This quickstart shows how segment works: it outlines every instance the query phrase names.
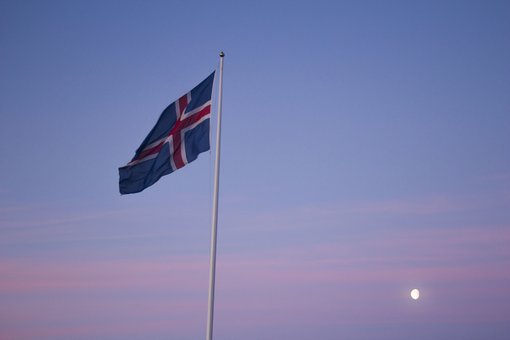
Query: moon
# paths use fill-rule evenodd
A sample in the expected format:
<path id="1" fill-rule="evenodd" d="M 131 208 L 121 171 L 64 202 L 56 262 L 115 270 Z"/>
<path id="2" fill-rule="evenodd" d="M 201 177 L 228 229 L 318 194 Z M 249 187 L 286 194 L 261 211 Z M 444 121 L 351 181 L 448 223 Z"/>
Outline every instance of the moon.
<path id="1" fill-rule="evenodd" d="M 410 295 L 413 300 L 418 300 L 420 296 L 420 292 L 417 288 L 411 290 Z"/>

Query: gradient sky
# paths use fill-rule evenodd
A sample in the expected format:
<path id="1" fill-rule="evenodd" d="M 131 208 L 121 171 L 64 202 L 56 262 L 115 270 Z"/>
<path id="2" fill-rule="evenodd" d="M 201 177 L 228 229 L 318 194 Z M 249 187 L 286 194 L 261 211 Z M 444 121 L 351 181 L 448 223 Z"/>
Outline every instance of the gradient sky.
<path id="1" fill-rule="evenodd" d="M 509 339 L 510 323 L 510 1 L 208 1 L 0 1 L 0 339 L 111 339 L 198 339 L 205 338 L 213 158 L 210 152 L 142 193 L 120 197 L 117 168 L 128 162 L 164 107 L 196 85 L 218 66 L 218 51 L 225 50 L 222 163 L 218 247 L 215 339 L 327 339 Z M 421 289 L 421 299 L 415 302 L 408 296 L 412 287 Z"/>

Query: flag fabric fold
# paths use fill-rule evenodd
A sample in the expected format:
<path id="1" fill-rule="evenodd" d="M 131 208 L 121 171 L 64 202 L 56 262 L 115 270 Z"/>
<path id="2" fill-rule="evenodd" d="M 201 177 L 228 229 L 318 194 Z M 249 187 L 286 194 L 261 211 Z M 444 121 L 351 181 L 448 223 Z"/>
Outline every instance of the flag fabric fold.
<path id="1" fill-rule="evenodd" d="M 126 165 L 119 168 L 119 188 L 121 194 L 128 194 L 140 192 L 158 181 L 163 176 L 171 173 L 191 162 L 197 158 L 199 154 L 210 149 L 209 139 L 212 89 L 215 71 L 203 81 L 190 91 L 168 106 L 161 114 L 156 124 L 137 150 L 132 160 Z"/>

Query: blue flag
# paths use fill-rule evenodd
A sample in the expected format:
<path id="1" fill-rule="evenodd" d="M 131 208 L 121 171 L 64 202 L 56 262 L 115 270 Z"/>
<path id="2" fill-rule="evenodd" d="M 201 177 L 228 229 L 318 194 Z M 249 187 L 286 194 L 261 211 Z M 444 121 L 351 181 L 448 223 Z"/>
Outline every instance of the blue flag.
<path id="1" fill-rule="evenodd" d="M 119 169 L 119 186 L 121 194 L 139 193 L 156 182 L 163 176 L 169 174 L 191 162 L 197 158 L 199 154 L 210 149 L 209 138 L 212 90 L 214 78 L 214 72 L 189 92 L 171 104 L 163 111 L 156 124 L 137 150 L 133 159 L 126 165 Z"/>

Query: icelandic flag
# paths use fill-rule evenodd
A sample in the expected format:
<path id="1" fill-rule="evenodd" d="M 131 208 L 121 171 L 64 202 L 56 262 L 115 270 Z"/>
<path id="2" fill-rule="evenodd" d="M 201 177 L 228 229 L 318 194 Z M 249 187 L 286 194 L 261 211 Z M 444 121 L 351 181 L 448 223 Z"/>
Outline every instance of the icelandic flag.
<path id="1" fill-rule="evenodd" d="M 119 186 L 121 194 L 128 194 L 140 192 L 152 185 L 163 176 L 171 173 L 196 159 L 199 154 L 210 149 L 209 139 L 212 89 L 215 71 L 189 92 L 168 106 L 161 114 L 156 124 L 137 150 L 133 159 L 126 165 L 119 168 Z"/>

